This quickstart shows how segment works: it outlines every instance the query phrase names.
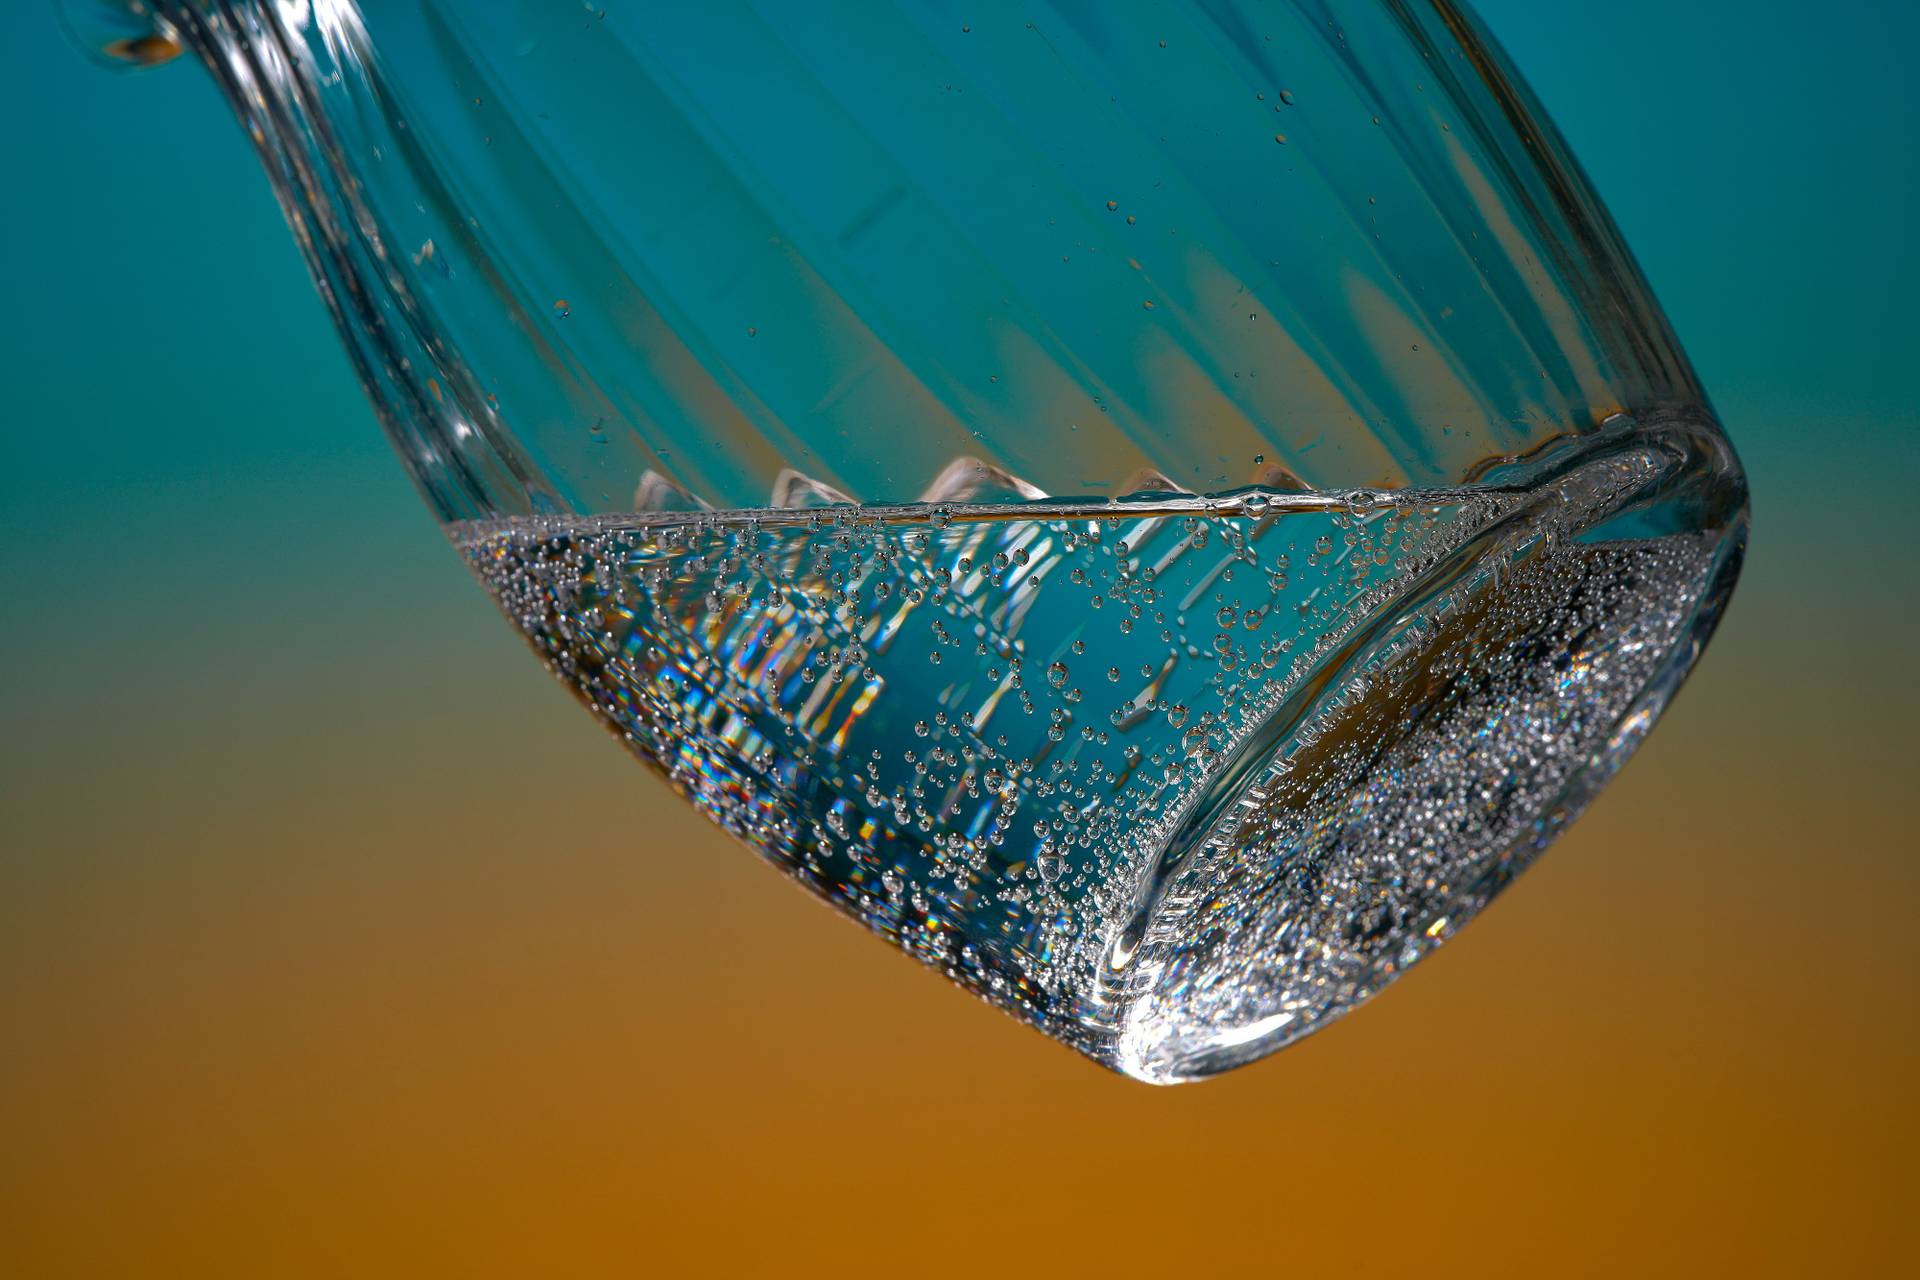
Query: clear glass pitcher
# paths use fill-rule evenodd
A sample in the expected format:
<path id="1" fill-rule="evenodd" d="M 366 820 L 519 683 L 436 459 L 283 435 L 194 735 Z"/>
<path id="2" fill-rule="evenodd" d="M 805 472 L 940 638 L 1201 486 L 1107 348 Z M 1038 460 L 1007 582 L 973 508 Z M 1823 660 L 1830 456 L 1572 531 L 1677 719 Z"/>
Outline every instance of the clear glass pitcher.
<path id="1" fill-rule="evenodd" d="M 636 6 L 539 0 L 93 0 L 69 6 L 83 39 L 127 62 L 189 51 L 215 76 L 257 149 L 376 411 L 410 474 L 481 581 L 590 712 L 690 801 L 811 890 L 963 985 L 1104 1064 L 1148 1081 L 1190 1080 L 1265 1055 L 1363 1001 L 1466 922 L 1554 837 L 1637 744 L 1698 656 L 1736 579 L 1746 524 L 1745 481 L 1691 368 L 1612 224 L 1530 93 L 1465 7 L 1451 0 L 1138 0 L 1128 3 L 718 3 Z"/>

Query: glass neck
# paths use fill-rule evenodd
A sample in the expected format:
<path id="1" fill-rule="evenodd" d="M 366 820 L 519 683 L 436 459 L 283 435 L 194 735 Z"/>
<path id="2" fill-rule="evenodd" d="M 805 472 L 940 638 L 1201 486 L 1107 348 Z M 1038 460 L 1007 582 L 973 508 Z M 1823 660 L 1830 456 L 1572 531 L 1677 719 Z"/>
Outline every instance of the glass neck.
<path id="1" fill-rule="evenodd" d="M 356 157 L 405 140 L 406 127 L 376 76 L 373 53 L 354 5 L 324 0 L 68 0 L 67 23 L 81 46 L 122 64 L 145 65 L 188 51 L 210 71 L 263 164 L 296 242 L 374 409 L 420 491 L 441 520 L 562 511 L 563 507 L 501 422 L 496 401 L 438 331 L 410 276 L 423 262 L 391 241 L 378 216 L 376 194 L 356 171 Z M 407 198 L 444 204 L 444 194 L 419 189 Z"/>

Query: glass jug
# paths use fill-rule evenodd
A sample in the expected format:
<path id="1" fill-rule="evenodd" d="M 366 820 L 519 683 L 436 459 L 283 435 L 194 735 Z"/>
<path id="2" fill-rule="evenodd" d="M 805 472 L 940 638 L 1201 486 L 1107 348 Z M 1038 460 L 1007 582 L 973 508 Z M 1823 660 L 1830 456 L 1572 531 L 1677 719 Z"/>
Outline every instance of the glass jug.
<path id="1" fill-rule="evenodd" d="M 320 293 L 400 459 L 481 582 L 588 711 L 693 804 L 806 887 L 950 978 L 1108 1067 L 1157 1083 L 1199 1078 L 1268 1054 L 1367 999 L 1468 921 L 1567 824 L 1638 743 L 1699 655 L 1736 579 L 1747 524 L 1744 477 L 1689 364 L 1601 205 L 1517 74 L 1457 0 L 1133 0 L 1127 3 L 742 2 L 644 7 L 559 0 L 89 0 L 68 12 L 89 45 L 141 64 L 187 50 L 214 75 L 263 161 Z"/>

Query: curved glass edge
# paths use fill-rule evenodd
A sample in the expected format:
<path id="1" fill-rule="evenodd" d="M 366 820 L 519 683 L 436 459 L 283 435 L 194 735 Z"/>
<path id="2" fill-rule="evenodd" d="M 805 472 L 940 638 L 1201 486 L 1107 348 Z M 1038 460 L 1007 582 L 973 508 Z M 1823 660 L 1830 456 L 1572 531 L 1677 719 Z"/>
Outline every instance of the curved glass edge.
<path id="1" fill-rule="evenodd" d="M 1711 547 L 1710 566 L 1678 629 L 1647 678 L 1570 773 L 1507 845 L 1482 861 L 1480 873 L 1432 906 L 1403 945 L 1343 980 L 1343 994 L 1319 1009 L 1262 1008 L 1232 1026 L 1197 1029 L 1145 1018 L 1137 990 L 1130 999 L 1082 1011 L 1081 1050 L 1121 1075 L 1160 1086 L 1203 1080 L 1283 1050 L 1374 999 L 1418 962 L 1438 949 L 1491 903 L 1575 821 L 1637 749 L 1697 666 L 1730 603 L 1746 555 L 1751 522 L 1750 499 L 1744 471 L 1717 423 L 1702 412 L 1669 417 L 1649 429 L 1620 432 L 1613 448 L 1651 442 L 1674 459 L 1668 477 L 1616 506 L 1581 531 L 1578 540 L 1628 544 L 1703 535 Z M 1146 902 L 1179 871 L 1198 865 L 1198 841 L 1168 848 L 1166 865 L 1146 880 L 1141 895 Z M 1609 450 L 1603 448 L 1574 455 L 1561 467 L 1543 461 L 1532 474 L 1541 487 Z M 1132 963 L 1142 975 L 1167 966 L 1169 954 L 1146 945 Z M 1197 801 L 1195 808 L 1228 809 L 1246 787 L 1245 781 L 1227 786 L 1227 794 Z M 1408 608 L 1372 650 L 1392 648 L 1395 631 L 1419 615 Z M 1292 714 L 1303 723 L 1313 709 L 1297 707 Z M 1286 743 L 1277 741 L 1271 754 L 1278 758 Z"/>
<path id="2" fill-rule="evenodd" d="M 374 212 L 361 196 L 361 185 L 319 102 L 310 58 L 289 34 L 279 7 L 267 0 L 156 0 L 156 30 L 192 51 L 210 71 L 257 151 L 300 252 L 379 420 L 420 492 L 442 521 L 491 515 L 529 514 L 562 509 L 550 488 L 520 453 L 473 373 L 441 338 L 418 301 L 404 258 L 390 252 Z"/>

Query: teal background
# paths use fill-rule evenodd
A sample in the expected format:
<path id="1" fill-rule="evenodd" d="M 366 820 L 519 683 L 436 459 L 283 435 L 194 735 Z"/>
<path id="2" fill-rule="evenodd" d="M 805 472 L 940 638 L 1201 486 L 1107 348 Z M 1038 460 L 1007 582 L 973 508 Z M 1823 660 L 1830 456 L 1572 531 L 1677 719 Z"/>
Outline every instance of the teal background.
<path id="1" fill-rule="evenodd" d="M 1199 1088 L 1156 1093 L 1100 1076 L 812 910 L 593 734 L 463 575 L 378 434 L 244 140 L 196 67 L 110 74 L 69 48 L 49 6 L 21 5 L 0 53 L 2 296 L 0 311 L 0 1045 L 0 1271 L 17 1275 L 580 1269 L 651 1260 L 789 1271 L 943 1252 L 942 1204 L 996 1240 L 1046 1228 L 1017 1258 L 1065 1265 L 1309 1263 L 1564 1271 L 1886 1269 L 1911 1250 L 1916 889 L 1912 534 L 1920 280 L 1920 6 L 1886 0 L 1626 0 L 1581 4 L 1483 0 L 1478 9 L 1539 93 L 1624 229 L 1743 455 L 1755 497 L 1750 564 L 1719 638 L 1660 730 L 1583 823 L 1485 919 L 1371 1010 L 1266 1064 Z"/>

